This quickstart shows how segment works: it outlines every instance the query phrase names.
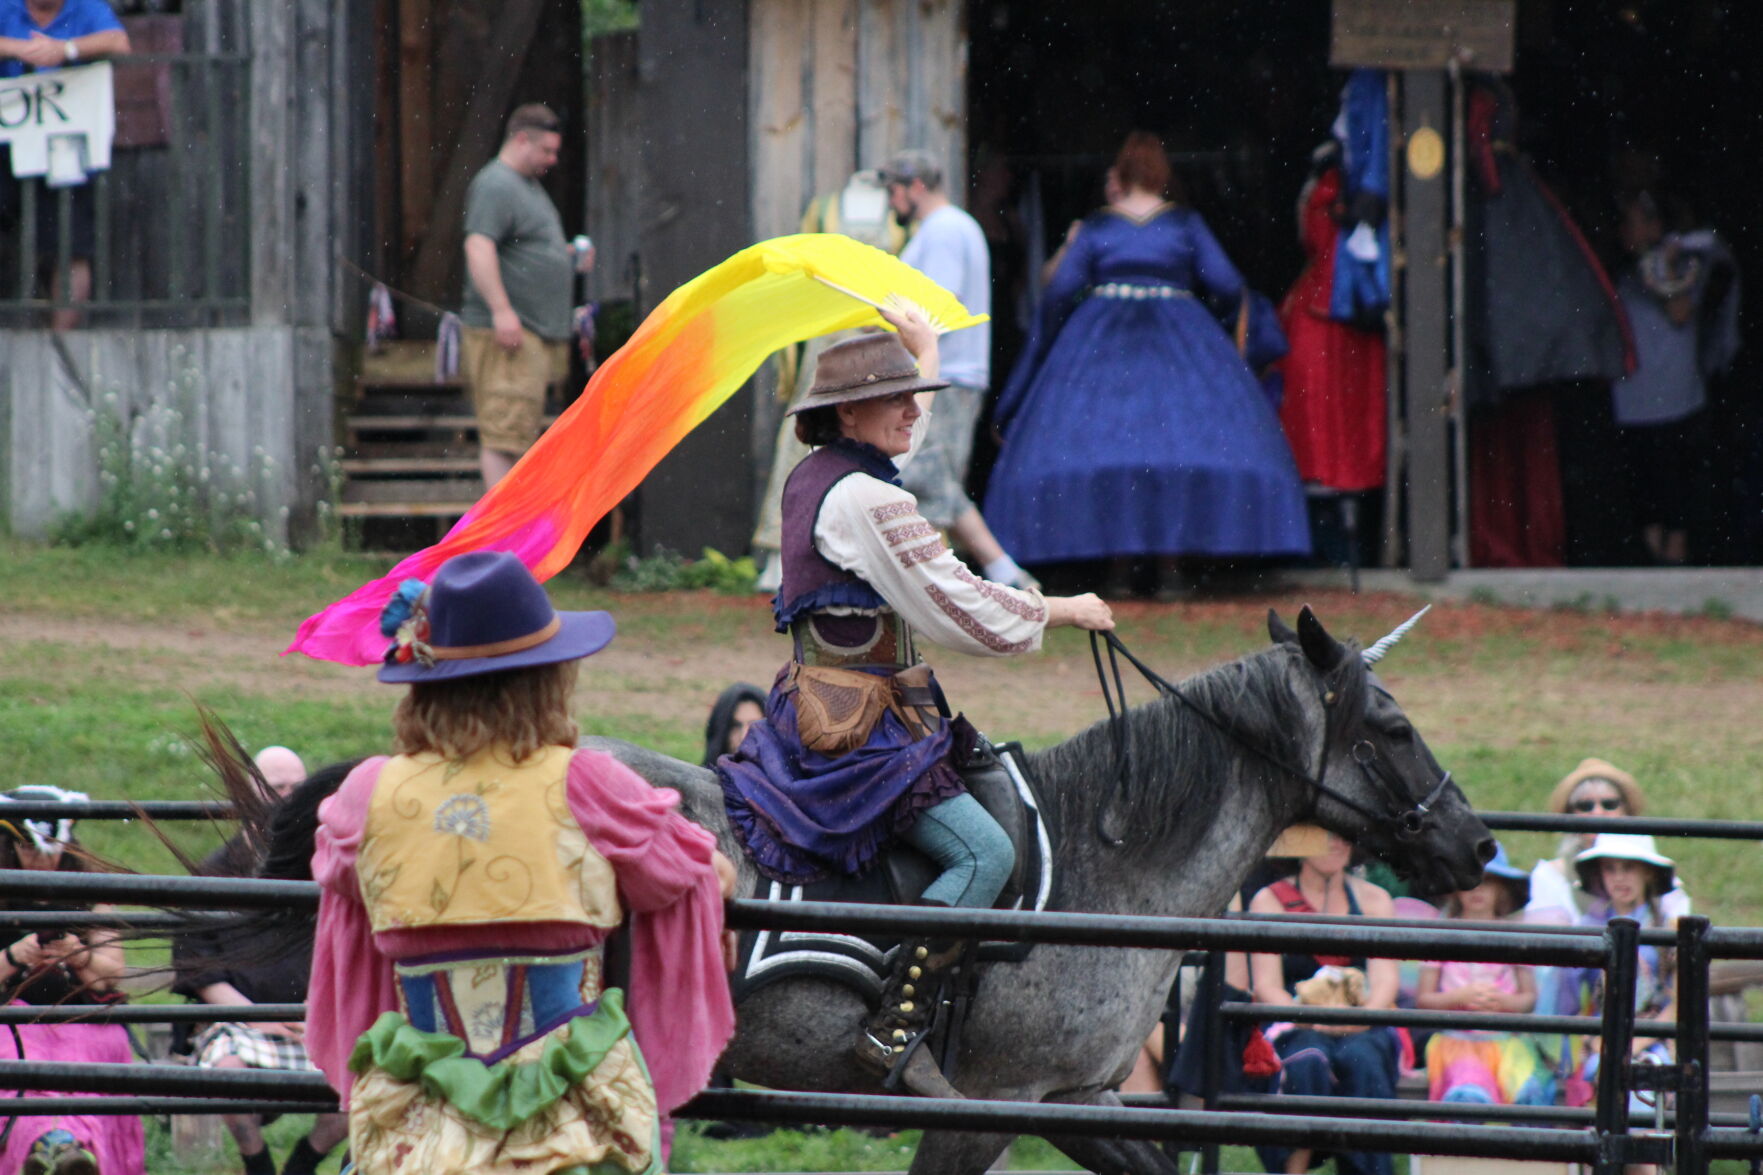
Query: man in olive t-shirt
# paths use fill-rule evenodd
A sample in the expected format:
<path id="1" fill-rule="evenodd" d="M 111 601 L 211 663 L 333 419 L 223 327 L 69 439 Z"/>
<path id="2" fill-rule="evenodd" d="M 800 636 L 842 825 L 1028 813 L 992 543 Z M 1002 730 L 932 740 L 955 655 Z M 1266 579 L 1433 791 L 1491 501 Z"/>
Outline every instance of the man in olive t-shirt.
<path id="1" fill-rule="evenodd" d="M 478 420 L 481 468 L 486 490 L 496 484 L 540 434 L 546 385 L 563 364 L 564 344 L 572 329 L 573 274 L 592 267 L 592 249 L 579 257 L 565 239 L 558 211 L 538 181 L 557 161 L 561 140 L 558 117 L 542 104 L 526 104 L 513 111 L 498 155 L 477 174 L 468 189 L 464 225 L 468 279 L 461 313 L 463 377 Z"/>

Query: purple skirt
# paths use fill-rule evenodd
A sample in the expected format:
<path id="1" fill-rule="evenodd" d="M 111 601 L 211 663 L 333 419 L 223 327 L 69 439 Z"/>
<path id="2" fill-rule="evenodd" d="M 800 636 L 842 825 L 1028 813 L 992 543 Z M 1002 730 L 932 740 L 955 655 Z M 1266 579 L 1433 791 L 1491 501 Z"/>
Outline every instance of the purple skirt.
<path id="1" fill-rule="evenodd" d="M 753 723 L 736 754 L 723 756 L 716 765 L 732 827 L 764 876 L 797 885 L 835 874 L 857 874 L 871 866 L 883 848 L 915 823 L 918 813 L 964 792 L 964 786 L 952 760 L 972 749 L 971 728 L 960 718 L 943 722 L 930 737 L 916 738 L 893 713 L 885 713 L 864 745 L 833 758 L 805 749 L 799 740 L 794 695 L 783 688 L 791 665 L 782 668 L 768 698 L 765 721 Z"/>

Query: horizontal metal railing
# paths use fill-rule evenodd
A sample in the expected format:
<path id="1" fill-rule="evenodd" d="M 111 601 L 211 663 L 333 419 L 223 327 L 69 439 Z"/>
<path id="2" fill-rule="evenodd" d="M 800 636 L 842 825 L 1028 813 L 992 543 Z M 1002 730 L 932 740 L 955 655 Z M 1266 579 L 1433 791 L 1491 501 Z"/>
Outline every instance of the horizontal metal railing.
<path id="1" fill-rule="evenodd" d="M 1209 967 L 1221 970 L 1224 952 L 1282 953 L 1350 949 L 1366 957 L 1513 962 L 1604 970 L 1607 995 L 1601 1017 L 1501 1014 L 1475 1016 L 1477 1028 L 1598 1035 L 1607 1056 L 1627 1056 L 1636 1030 L 1633 1001 L 1638 946 L 1671 946 L 1678 952 L 1679 1021 L 1640 1026 L 1643 1035 L 1677 1040 L 1677 1063 L 1648 1070 L 1624 1064 L 1603 1067 L 1595 1108 L 1493 1106 L 1222 1094 L 1214 1081 L 1204 1110 L 1180 1110 L 1140 1098 L 1121 1108 L 736 1090 L 707 1091 L 680 1110 L 683 1117 L 1167 1139 L 1208 1148 L 1227 1143 L 1550 1159 L 1586 1163 L 1611 1174 L 1627 1163 L 1674 1163 L 1677 1171 L 1703 1175 L 1712 1157 L 1763 1156 L 1763 1136 L 1740 1115 L 1710 1113 L 1706 1092 L 1709 1040 L 1763 1040 L 1763 1025 L 1708 1023 L 1706 990 L 1713 958 L 1763 958 L 1763 929 L 1710 927 L 1705 918 L 1683 918 L 1675 931 L 1639 928 L 1623 918 L 1605 928 L 1255 915 L 1180 918 L 735 900 L 725 910 L 730 927 L 916 934 L 1091 946 L 1209 951 Z M 0 901 L 25 894 L 35 903 L 136 903 L 160 908 L 141 914 L 33 910 L 0 912 L 0 921 L 14 926 L 128 924 L 169 932 L 203 922 L 202 911 L 312 907 L 318 888 L 310 882 L 15 871 L 0 871 Z M 325 1107 L 335 1101 L 319 1074 L 194 1071 L 184 1066 L 99 1066 L 18 1061 L 0 1066 L 0 1088 L 80 1091 L 84 1112 L 192 1112 L 221 1105 Z M 299 1019 L 301 1005 L 268 1005 L 250 1009 L 154 1006 L 0 1010 L 0 1020 L 185 1021 Z M 1219 1020 L 1279 1019 L 1311 1023 L 1463 1027 L 1464 1017 L 1445 1012 L 1224 1004 Z M 1593 823 L 1671 835 L 1728 835 L 1733 825 L 1686 821 L 1522 817 L 1549 829 L 1590 830 Z M 1626 1109 L 1628 1088 L 1667 1088 L 1677 1096 L 1667 1135 L 1644 1130 L 1650 1122 Z M 154 818 L 213 818 L 213 805 L 193 804 Z M 1744 838 L 1763 835 L 1759 826 L 1736 826 Z M 105 809 L 113 818 L 136 814 L 124 805 Z"/>

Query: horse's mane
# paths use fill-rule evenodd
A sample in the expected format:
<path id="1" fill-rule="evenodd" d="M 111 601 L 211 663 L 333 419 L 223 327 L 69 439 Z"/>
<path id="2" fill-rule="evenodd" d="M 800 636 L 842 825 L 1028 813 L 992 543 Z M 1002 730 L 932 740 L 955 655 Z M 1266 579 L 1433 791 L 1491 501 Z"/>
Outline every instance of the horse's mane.
<path id="1" fill-rule="evenodd" d="M 1103 805 L 1106 829 L 1132 847 L 1164 842 L 1207 807 L 1207 799 L 1232 783 L 1240 767 L 1264 765 L 1245 745 L 1263 749 L 1278 762 L 1308 768 L 1316 746 L 1312 732 L 1299 726 L 1300 704 L 1293 692 L 1293 660 L 1304 656 L 1295 646 L 1280 644 L 1200 673 L 1179 683 L 1182 696 L 1218 721 L 1209 721 L 1174 696 L 1165 695 L 1126 712 L 1131 751 L 1131 773 L 1122 781 L 1118 767 L 1115 734 L 1109 721 L 1100 721 L 1065 742 L 1030 757 L 1032 768 L 1041 780 L 1068 780 L 1053 800 L 1065 844 L 1093 834 L 1097 806 Z M 1356 651 L 1331 674 L 1329 688 L 1339 691 L 1342 707 L 1362 707 L 1365 676 Z"/>

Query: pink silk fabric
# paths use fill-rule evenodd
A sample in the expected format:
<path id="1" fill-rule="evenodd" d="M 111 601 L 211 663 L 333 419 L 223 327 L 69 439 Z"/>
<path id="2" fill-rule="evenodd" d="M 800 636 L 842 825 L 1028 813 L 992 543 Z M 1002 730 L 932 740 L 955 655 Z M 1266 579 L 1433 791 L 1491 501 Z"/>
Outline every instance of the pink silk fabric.
<path id="1" fill-rule="evenodd" d="M 613 867 L 630 924 L 632 977 L 626 1006 L 664 1114 L 702 1090 L 735 1025 L 721 957 L 722 897 L 712 862 L 715 838 L 677 814 L 678 793 L 656 788 L 601 751 L 578 750 L 571 759 L 566 792 L 570 810 L 589 840 Z M 312 868 L 322 896 L 308 997 L 307 1050 L 347 1108 L 352 1078 L 347 1061 L 359 1037 L 383 1012 L 399 1009 L 392 963 L 399 958 L 463 948 L 562 948 L 591 945 L 605 936 L 600 931 L 572 924 L 510 923 L 441 930 L 406 930 L 373 935 L 355 871 L 371 794 L 386 757 L 363 761 L 321 809 Z"/>

